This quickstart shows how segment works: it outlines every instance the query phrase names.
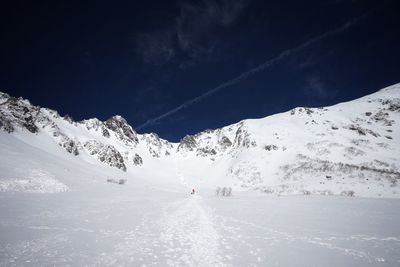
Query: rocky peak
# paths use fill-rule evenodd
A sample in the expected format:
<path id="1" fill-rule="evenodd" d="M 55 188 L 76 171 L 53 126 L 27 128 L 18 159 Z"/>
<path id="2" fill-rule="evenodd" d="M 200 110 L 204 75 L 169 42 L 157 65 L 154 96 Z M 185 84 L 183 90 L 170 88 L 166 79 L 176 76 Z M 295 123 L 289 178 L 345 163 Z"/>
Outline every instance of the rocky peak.
<path id="1" fill-rule="evenodd" d="M 10 96 L 6 93 L 0 92 L 0 100 L 1 100 L 0 104 L 7 100 Z"/>
<path id="2" fill-rule="evenodd" d="M 143 134 L 141 138 L 141 139 L 148 148 L 149 153 L 154 157 L 159 157 L 162 155 L 170 155 L 169 149 L 173 149 L 173 145 L 167 141 L 162 139 L 155 133 L 152 133 L 148 134 Z"/>
<path id="3" fill-rule="evenodd" d="M 186 149 L 192 151 L 197 147 L 197 143 L 195 137 L 191 135 L 186 135 L 185 137 L 181 139 L 177 149 L 179 152 L 182 149 Z"/>
<path id="4" fill-rule="evenodd" d="M 157 146 L 161 146 L 161 141 L 159 137 L 156 133 L 151 133 L 149 134 L 144 134 L 143 137 L 147 142 L 147 143 L 152 144 Z"/>
<path id="5" fill-rule="evenodd" d="M 189 151 L 196 152 L 196 156 L 208 157 L 209 159 L 213 160 L 217 157 L 222 156 L 228 148 L 232 146 L 232 141 L 224 134 L 230 130 L 222 129 L 208 129 L 194 135 L 188 135 L 181 139 L 176 152 L 187 152 Z"/>
<path id="6" fill-rule="evenodd" d="M 65 119 L 63 120 L 65 120 L 71 124 L 75 123 L 74 122 L 73 118 L 69 114 L 65 114 L 63 118 Z"/>
<path id="7" fill-rule="evenodd" d="M 102 122 L 96 118 L 91 118 L 93 119 L 84 120 L 79 123 L 84 124 L 87 130 L 91 130 L 93 129 L 96 131 L 101 131 L 102 135 L 105 137 L 109 138 L 110 136 L 110 134 L 105 125 L 106 124 Z"/>
<path id="8" fill-rule="evenodd" d="M 108 119 L 105 123 L 106 127 L 111 130 L 115 132 L 121 139 L 130 141 L 136 144 L 137 144 L 139 140 L 138 140 L 136 132 L 132 129 L 132 128 L 122 116 L 117 115 Z"/>
<path id="9" fill-rule="evenodd" d="M 18 127 L 24 128 L 33 133 L 37 133 L 39 130 L 35 123 L 35 119 L 39 110 L 39 108 L 31 105 L 30 102 L 21 98 L 10 97 L 8 94 L 2 93 L 1 96 L 1 100 L 2 100 L 0 104 L 2 107 L 0 111 L 0 127 L 8 132 L 14 131 L 15 126 L 20 126 Z"/>
<path id="10" fill-rule="evenodd" d="M 111 130 L 116 131 L 125 127 L 129 125 L 128 124 L 126 120 L 121 116 L 119 115 L 115 115 L 108 119 L 105 123 L 107 127 Z"/>
<path id="11" fill-rule="evenodd" d="M 248 131 L 244 122 L 240 122 L 237 130 L 235 135 L 235 139 L 233 145 L 233 146 L 238 147 L 244 147 L 248 148 L 252 146 L 256 146 L 256 142 L 253 140 L 251 140 L 250 135 Z"/>

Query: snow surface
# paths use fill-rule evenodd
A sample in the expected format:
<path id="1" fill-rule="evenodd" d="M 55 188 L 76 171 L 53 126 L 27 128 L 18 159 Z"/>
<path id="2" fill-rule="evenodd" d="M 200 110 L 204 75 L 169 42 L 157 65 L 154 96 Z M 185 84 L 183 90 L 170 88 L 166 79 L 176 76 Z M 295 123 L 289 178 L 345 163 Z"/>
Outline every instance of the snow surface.
<path id="1" fill-rule="evenodd" d="M 369 197 L 400 198 L 400 181 L 400 132 L 397 126 L 400 122 L 400 84 L 396 84 L 364 97 L 329 107 L 310 108 L 300 107 L 286 112 L 263 118 L 245 120 L 216 130 L 206 130 L 195 135 L 184 137 L 180 143 L 172 143 L 162 139 L 153 133 L 140 135 L 118 114 L 103 122 L 95 118 L 75 123 L 68 115 L 61 117 L 56 111 L 31 105 L 28 100 L 13 98 L 0 92 L 0 129 L 10 133 L 21 140 L 49 153 L 56 154 L 63 150 L 76 156 L 83 162 L 95 165 L 101 163 L 124 171 L 128 170 L 134 172 L 141 168 L 174 175 L 174 166 L 179 163 L 180 172 L 186 176 L 188 185 L 201 185 L 209 187 L 226 186 L 231 187 L 236 191 L 254 190 L 275 195 L 351 195 Z M 15 179 L 11 176 L 3 183 L 2 190 L 24 190 L 21 185 L 31 180 L 25 177 Z"/>
<path id="2" fill-rule="evenodd" d="M 224 266 L 398 266 L 400 262 L 400 213 L 400 199 L 355 198 L 334 196 L 285 196 L 279 197 L 252 192 L 234 192 L 233 197 L 216 197 L 212 186 L 200 183 L 196 188 L 197 193 L 193 197 L 189 193 L 194 182 L 181 171 L 184 167 L 179 160 L 153 169 L 140 168 L 124 172 L 98 163 L 90 164 L 62 150 L 55 153 L 44 151 L 14 135 L 1 132 L 0 166 L 1 182 L 6 177 L 35 170 L 40 184 L 43 174 L 47 175 L 68 187 L 68 191 L 58 193 L 59 184 L 46 191 L 54 194 L 39 194 L 15 191 L 0 192 L 0 266 Z M 108 178 L 127 179 L 127 183 L 123 185 L 105 182 Z"/>
<path id="3" fill-rule="evenodd" d="M 0 266 L 271 266 L 400 266 L 400 222 L 399 161 L 400 85 L 396 85 L 363 98 L 321 109 L 297 108 L 291 111 L 256 120 L 246 120 L 220 129 L 205 131 L 175 144 L 159 138 L 154 134 L 136 135 L 119 115 L 110 122 L 118 126 L 114 131 L 98 120 L 92 119 L 77 123 L 59 116 L 56 111 L 34 107 L 26 100 L 19 100 L 16 111 L 4 101 L 4 94 L 0 94 L 0 122 L 12 121 L 15 132 L 0 131 Z M 39 129 L 35 134 L 17 125 L 26 121 L 30 108 L 38 115 L 35 122 Z M 95 154 L 84 145 L 95 140 L 112 148 L 111 155 Z M 112 162 L 114 152 L 123 156 L 126 172 L 101 158 L 107 155 Z M 233 197 L 216 196 L 215 189 L 219 186 L 233 186 Z M 138 154 L 144 164 L 133 161 Z M 189 195 L 193 187 L 197 190 L 195 195 Z M 348 197 L 349 192 L 355 192 L 356 197 Z M 28 112 L 22 110 L 26 104 Z"/>

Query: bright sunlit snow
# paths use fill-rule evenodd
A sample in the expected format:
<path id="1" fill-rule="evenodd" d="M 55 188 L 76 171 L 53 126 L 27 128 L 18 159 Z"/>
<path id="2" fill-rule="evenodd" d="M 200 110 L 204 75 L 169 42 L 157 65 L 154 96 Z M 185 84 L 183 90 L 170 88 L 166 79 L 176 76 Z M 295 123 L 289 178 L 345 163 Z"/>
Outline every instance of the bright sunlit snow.
<path id="1" fill-rule="evenodd" d="M 291 111 L 257 120 L 246 120 L 236 124 L 186 137 L 179 144 L 166 142 L 153 134 L 138 135 L 118 116 L 105 124 L 95 119 L 77 123 L 61 117 L 53 111 L 43 108 L 36 110 L 26 100 L 8 101 L 3 94 L 0 104 L 2 129 L 0 138 L 0 266 L 47 266 L 51 265 L 94 266 L 399 266 L 400 260 L 399 139 L 400 90 L 397 85 L 360 99 L 326 108 L 297 108 Z M 218 187 L 233 188 L 232 196 L 215 195 Z M 24 105 L 36 112 L 33 125 L 25 114 Z M 194 187 L 196 194 L 189 194 Z"/>

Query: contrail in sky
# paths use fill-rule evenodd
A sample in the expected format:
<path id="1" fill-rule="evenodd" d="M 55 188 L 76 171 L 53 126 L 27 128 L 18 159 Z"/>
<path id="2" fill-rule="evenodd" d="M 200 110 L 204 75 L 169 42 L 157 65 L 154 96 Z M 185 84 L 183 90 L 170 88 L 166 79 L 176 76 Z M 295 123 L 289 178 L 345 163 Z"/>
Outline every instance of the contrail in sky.
<path id="1" fill-rule="evenodd" d="M 324 39 L 341 33 L 347 30 L 369 16 L 370 12 L 369 12 L 350 20 L 346 23 L 339 27 L 326 32 L 320 35 L 314 37 L 310 39 L 296 47 L 285 50 L 278 55 L 251 69 L 246 71 L 232 79 L 228 81 L 224 82 L 220 84 L 214 88 L 194 98 L 189 100 L 178 106 L 154 118 L 148 120 L 144 123 L 135 128 L 135 130 L 139 130 L 146 127 L 154 124 L 161 120 L 178 112 L 218 92 L 223 89 L 234 85 L 249 77 L 274 65 L 278 63 L 292 55 L 299 52 L 320 41 Z"/>

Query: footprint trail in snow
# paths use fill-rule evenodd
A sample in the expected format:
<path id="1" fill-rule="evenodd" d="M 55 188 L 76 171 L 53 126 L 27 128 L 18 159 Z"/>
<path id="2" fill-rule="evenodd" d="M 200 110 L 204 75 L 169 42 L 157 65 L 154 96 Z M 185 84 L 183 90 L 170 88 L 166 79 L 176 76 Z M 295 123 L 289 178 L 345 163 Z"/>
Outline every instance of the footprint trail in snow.
<path id="1" fill-rule="evenodd" d="M 167 260 L 168 266 L 226 266 L 225 260 L 220 251 L 220 237 L 215 227 L 215 216 L 212 210 L 204 206 L 202 197 L 198 195 L 194 195 L 171 204 L 164 208 L 164 226 L 160 237 L 161 241 L 164 245 L 165 249 L 163 253 Z M 183 174 L 176 168 L 177 176 L 183 185 L 188 187 Z"/>

